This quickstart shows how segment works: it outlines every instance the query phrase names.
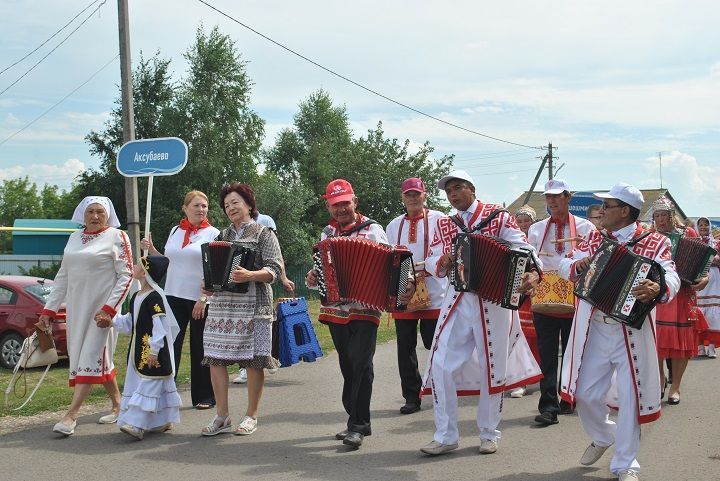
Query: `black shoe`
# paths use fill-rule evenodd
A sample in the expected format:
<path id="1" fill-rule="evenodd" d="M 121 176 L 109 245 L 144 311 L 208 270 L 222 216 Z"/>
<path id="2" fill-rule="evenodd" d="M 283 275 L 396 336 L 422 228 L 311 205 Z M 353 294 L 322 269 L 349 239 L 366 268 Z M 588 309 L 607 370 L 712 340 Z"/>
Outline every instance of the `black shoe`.
<path id="1" fill-rule="evenodd" d="M 573 405 L 567 402 L 561 400 L 560 405 L 560 409 L 559 414 L 562 415 L 570 415 L 574 413 Z"/>
<path id="2" fill-rule="evenodd" d="M 410 403 L 408 402 L 400 408 L 400 413 L 403 414 L 411 414 L 420 411 L 421 407 L 419 403 Z"/>
<path id="3" fill-rule="evenodd" d="M 347 433 L 347 434 L 343 440 L 343 444 L 353 447 L 358 448 L 362 445 L 364 437 L 363 435 L 357 432 L 352 432 L 352 431 Z"/>
<path id="4" fill-rule="evenodd" d="M 348 430 L 346 429 L 342 431 L 335 434 L 335 438 L 338 440 L 343 440 L 347 437 L 348 433 Z"/>
<path id="5" fill-rule="evenodd" d="M 534 421 L 539 424 L 548 426 L 549 425 L 558 424 L 558 420 L 556 415 L 554 415 L 549 412 L 544 412 L 537 415 L 534 419 Z"/>

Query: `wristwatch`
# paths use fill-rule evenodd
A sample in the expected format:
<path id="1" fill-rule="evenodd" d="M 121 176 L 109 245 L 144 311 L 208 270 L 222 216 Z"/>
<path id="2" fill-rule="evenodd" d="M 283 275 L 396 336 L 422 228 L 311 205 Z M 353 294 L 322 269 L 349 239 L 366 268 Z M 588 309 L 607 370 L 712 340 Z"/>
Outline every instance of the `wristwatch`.
<path id="1" fill-rule="evenodd" d="M 208 297 L 205 295 L 201 295 L 198 300 L 203 303 L 207 303 Z"/>

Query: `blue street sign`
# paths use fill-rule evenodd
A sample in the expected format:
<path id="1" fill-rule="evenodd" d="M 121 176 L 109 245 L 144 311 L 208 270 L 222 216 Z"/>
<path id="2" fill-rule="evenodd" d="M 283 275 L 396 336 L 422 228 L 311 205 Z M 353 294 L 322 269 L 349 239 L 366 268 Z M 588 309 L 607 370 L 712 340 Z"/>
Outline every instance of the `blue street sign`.
<path id="1" fill-rule="evenodd" d="M 573 194 L 569 204 L 569 212 L 574 215 L 585 218 L 587 218 L 587 208 L 592 205 L 602 203 L 602 201 L 594 197 L 592 192 L 584 192 L 580 191 Z"/>
<path id="2" fill-rule="evenodd" d="M 182 139 L 173 137 L 145 139 L 126 142 L 117 153 L 116 168 L 121 174 L 127 177 L 136 177 L 158 175 L 172 175 L 182 170 L 186 166 L 188 155 L 188 146 Z"/>

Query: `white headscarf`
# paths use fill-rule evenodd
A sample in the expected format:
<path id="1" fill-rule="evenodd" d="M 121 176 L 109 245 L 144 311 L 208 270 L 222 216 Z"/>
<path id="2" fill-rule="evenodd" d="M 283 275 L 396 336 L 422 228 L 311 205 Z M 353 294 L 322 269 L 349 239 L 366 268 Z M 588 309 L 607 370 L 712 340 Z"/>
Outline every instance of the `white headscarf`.
<path id="1" fill-rule="evenodd" d="M 90 205 L 96 203 L 102 205 L 108 215 L 108 219 L 107 224 L 112 227 L 118 228 L 121 225 L 117 216 L 112 202 L 108 197 L 100 196 L 87 196 L 79 203 L 74 212 L 72 217 L 72 221 L 83 225 L 85 224 L 84 216 L 85 212 Z"/>

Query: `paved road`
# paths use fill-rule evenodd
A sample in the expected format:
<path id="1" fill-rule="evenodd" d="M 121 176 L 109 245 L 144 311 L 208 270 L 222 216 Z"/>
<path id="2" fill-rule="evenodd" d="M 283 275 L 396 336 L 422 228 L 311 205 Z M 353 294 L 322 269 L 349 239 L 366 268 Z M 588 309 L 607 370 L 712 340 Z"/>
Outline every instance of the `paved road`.
<path id="1" fill-rule="evenodd" d="M 394 343 L 378 346 L 375 362 L 375 390 L 373 398 L 373 434 L 358 451 L 350 451 L 332 436 L 344 426 L 345 416 L 339 398 L 341 383 L 335 354 L 313 363 L 297 365 L 268 378 L 257 432 L 248 438 L 225 434 L 210 438 L 199 437 L 200 428 L 208 422 L 213 413 L 186 408 L 182 412 L 182 424 L 170 433 L 149 435 L 140 443 L 119 432 L 116 426 L 96 425 L 99 414 L 81 417 L 75 435 L 65 440 L 52 433 L 50 423 L 0 437 L 0 480 L 47 479 L 52 471 L 54 479 L 80 479 L 125 480 L 229 480 L 271 479 L 276 480 L 465 480 L 582 481 L 614 479 L 609 472 L 609 453 L 591 468 L 581 467 L 577 461 L 588 443 L 576 416 L 563 416 L 559 425 L 537 429 L 533 424 L 538 392 L 521 399 L 505 399 L 502 442 L 496 455 L 477 455 L 478 441 L 474 419 L 475 398 L 462 398 L 459 413 L 462 439 L 458 451 L 435 458 L 425 457 L 417 450 L 431 439 L 434 426 L 429 402 L 421 412 L 403 417 L 397 411 L 402 402 L 397 377 Z M 688 369 L 681 405 L 664 407 L 661 420 L 643 428 L 641 460 L 643 481 L 720 480 L 720 420 L 718 376 L 720 360 L 693 360 Z M 240 419 L 246 402 L 245 386 L 236 385 L 231 388 L 231 406 L 235 421 Z M 183 401 L 189 405 L 189 392 L 183 393 Z"/>

